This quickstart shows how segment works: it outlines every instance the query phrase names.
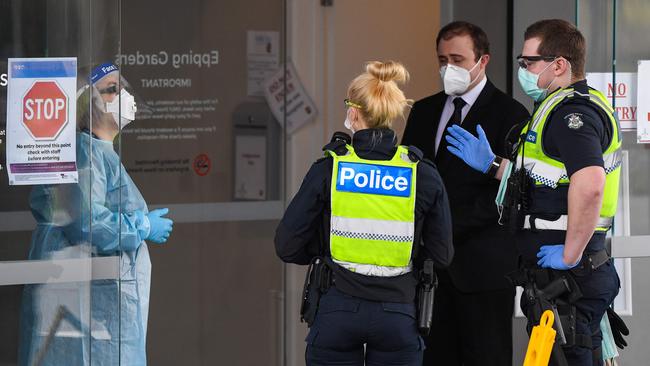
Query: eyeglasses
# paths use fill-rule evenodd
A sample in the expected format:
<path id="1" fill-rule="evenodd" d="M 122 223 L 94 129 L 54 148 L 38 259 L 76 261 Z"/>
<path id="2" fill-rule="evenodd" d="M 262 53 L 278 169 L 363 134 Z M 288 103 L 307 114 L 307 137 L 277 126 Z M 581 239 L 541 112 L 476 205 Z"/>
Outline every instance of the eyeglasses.
<path id="1" fill-rule="evenodd" d="M 527 69 L 527 67 L 531 65 L 535 62 L 542 61 L 553 61 L 562 56 L 524 56 L 520 54 L 516 58 L 519 66 L 523 69 Z"/>
<path id="2" fill-rule="evenodd" d="M 362 110 L 363 108 L 363 106 L 359 104 L 355 103 L 351 101 L 349 101 L 351 100 L 347 98 L 343 100 L 346 107 L 350 107 Z"/>
<path id="3" fill-rule="evenodd" d="M 117 85 L 111 85 L 106 88 L 98 90 L 100 94 L 116 94 L 118 93 L 118 89 Z"/>

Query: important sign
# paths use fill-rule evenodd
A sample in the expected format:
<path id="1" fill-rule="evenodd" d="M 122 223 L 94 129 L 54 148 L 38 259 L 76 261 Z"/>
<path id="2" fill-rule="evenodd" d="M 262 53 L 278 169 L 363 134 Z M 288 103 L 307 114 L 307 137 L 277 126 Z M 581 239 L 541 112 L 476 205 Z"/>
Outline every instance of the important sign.
<path id="1" fill-rule="evenodd" d="M 285 129 L 288 134 L 291 134 L 302 126 L 312 121 L 316 118 L 318 113 L 315 105 L 311 98 L 304 88 L 292 63 L 288 62 L 285 67 L 282 67 L 268 79 L 264 82 L 264 94 L 268 104 L 275 118 Z"/>
<path id="2" fill-rule="evenodd" d="M 37 81 L 33 85 L 27 92 L 23 100 L 23 122 L 25 126 L 35 140 L 50 140 L 56 138 L 66 124 L 68 115 L 67 110 L 67 96 L 55 81 Z"/>
<path id="3" fill-rule="evenodd" d="M 77 64 L 76 58 L 34 58 L 30 59 L 8 59 L 7 120 L 7 169 L 10 185 L 20 185 L 74 183 L 78 181 L 76 166 L 76 98 Z"/>

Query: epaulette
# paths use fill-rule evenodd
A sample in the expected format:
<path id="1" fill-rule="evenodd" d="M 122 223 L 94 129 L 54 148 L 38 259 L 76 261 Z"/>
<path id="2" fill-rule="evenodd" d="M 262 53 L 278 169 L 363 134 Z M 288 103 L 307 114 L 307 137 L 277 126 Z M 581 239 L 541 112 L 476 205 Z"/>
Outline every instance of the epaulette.
<path id="1" fill-rule="evenodd" d="M 408 147 L 408 155 L 409 159 L 413 162 L 418 162 L 422 160 L 423 158 L 423 152 L 418 148 L 412 145 L 411 145 L 409 146 Z"/>
<path id="2" fill-rule="evenodd" d="M 341 132 L 335 132 L 332 137 L 329 143 L 323 147 L 323 151 L 331 151 L 340 156 L 347 154 L 347 149 L 346 145 L 351 143 L 351 138 L 348 134 Z"/>

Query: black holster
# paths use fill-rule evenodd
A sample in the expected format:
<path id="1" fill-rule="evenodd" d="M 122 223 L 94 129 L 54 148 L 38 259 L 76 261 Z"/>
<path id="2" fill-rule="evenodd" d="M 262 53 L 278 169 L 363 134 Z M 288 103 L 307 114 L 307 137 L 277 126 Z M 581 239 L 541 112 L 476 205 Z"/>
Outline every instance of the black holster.
<path id="1" fill-rule="evenodd" d="M 553 311 L 555 319 L 553 327 L 556 331 L 556 340 L 553 346 L 551 357 L 552 364 L 559 366 L 564 366 L 568 365 L 566 358 L 560 347 L 565 346 L 571 346 L 585 342 L 575 331 L 577 312 L 574 304 L 582 295 L 578 285 L 568 272 L 563 274 L 551 270 L 532 268 L 522 268 L 508 276 L 515 285 L 523 287 L 522 302 L 526 304 L 526 316 L 528 320 L 528 333 L 532 333 L 532 327 L 539 322 L 544 311 L 549 310 Z"/>
<path id="2" fill-rule="evenodd" d="M 303 288 L 302 299 L 300 311 L 301 317 L 301 322 L 306 322 L 310 328 L 314 321 L 316 316 L 321 295 L 328 290 L 332 281 L 330 269 L 324 261 L 322 257 L 314 257 L 308 267 Z"/>
<path id="3" fill-rule="evenodd" d="M 526 213 L 529 208 L 530 194 L 530 187 L 532 183 L 532 179 L 525 169 L 519 169 L 512 174 L 508 179 L 506 192 L 503 204 L 503 212 L 500 223 L 507 226 L 511 234 L 515 234 L 523 228 Z"/>
<path id="4" fill-rule="evenodd" d="M 438 284 L 436 274 L 433 268 L 433 261 L 430 259 L 426 259 L 423 264 L 423 268 L 420 272 L 420 280 L 418 285 L 417 300 L 417 317 L 418 329 L 421 335 L 425 336 L 430 333 L 432 321 L 435 290 Z"/>

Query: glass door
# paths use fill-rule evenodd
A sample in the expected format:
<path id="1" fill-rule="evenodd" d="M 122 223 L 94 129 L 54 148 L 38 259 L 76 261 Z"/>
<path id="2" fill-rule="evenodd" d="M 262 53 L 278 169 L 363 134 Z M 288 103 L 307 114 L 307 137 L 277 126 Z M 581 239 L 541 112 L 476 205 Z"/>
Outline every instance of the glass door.
<path id="1" fill-rule="evenodd" d="M 122 279 L 129 280 L 128 258 L 123 232 L 126 210 L 121 199 L 123 178 L 120 174 L 119 139 L 112 139 L 117 133 L 106 134 L 106 129 L 119 132 L 115 120 L 121 113 L 106 113 L 106 103 L 119 98 L 117 89 L 112 92 L 100 91 L 99 84 L 109 84 L 108 79 L 119 81 L 118 71 L 100 82 L 92 78 L 98 66 L 120 52 L 120 24 L 119 0 L 89 1 L 0 0 L 0 205 L 0 365 L 119 365 L 121 355 L 128 353 L 121 342 L 125 328 L 122 315 L 127 313 Z M 114 180 L 108 185 L 107 178 Z"/>
<path id="2" fill-rule="evenodd" d="M 281 365 L 284 361 L 284 267 L 274 254 L 273 236 L 285 205 L 285 156 L 287 97 L 295 86 L 283 73 L 292 66 L 286 61 L 285 0 L 210 1 L 30 0 L 0 0 L 0 237 L 0 365 Z M 175 221 L 170 233 L 167 219 Z"/>
<path id="3" fill-rule="evenodd" d="M 117 59 L 125 78 L 131 86 L 137 105 L 136 119 L 121 132 L 122 160 L 127 172 L 152 209 L 167 208 L 175 227 L 166 244 L 149 244 L 152 274 L 147 349 L 149 365 L 281 365 L 283 361 L 283 265 L 274 253 L 273 236 L 284 207 L 285 141 L 288 128 L 284 113 L 273 107 L 285 102 L 284 86 L 290 83 L 289 77 L 271 85 L 268 80 L 277 79 L 288 65 L 285 55 L 285 0 L 141 0 L 122 2 L 122 49 Z"/>
<path id="4" fill-rule="evenodd" d="M 641 132 L 650 121 L 650 116 L 647 112 L 650 105 L 650 99 L 644 90 L 650 82 L 650 74 L 645 72 L 650 58 L 647 36 L 650 26 L 646 20 L 650 13 L 650 3 L 642 0 L 624 0 L 590 1 L 576 0 L 576 23 L 587 39 L 587 68 L 589 84 L 605 93 L 614 107 L 623 131 L 623 160 L 619 206 L 614 226 L 611 248 L 623 286 L 615 303 L 616 310 L 623 316 L 632 334 L 626 339 L 630 345 L 621 352 L 620 365 L 633 365 L 647 363 L 650 353 L 645 344 L 650 334 L 650 322 L 646 316 L 650 306 L 650 297 L 647 290 L 650 285 L 650 224 L 650 146 Z"/>

